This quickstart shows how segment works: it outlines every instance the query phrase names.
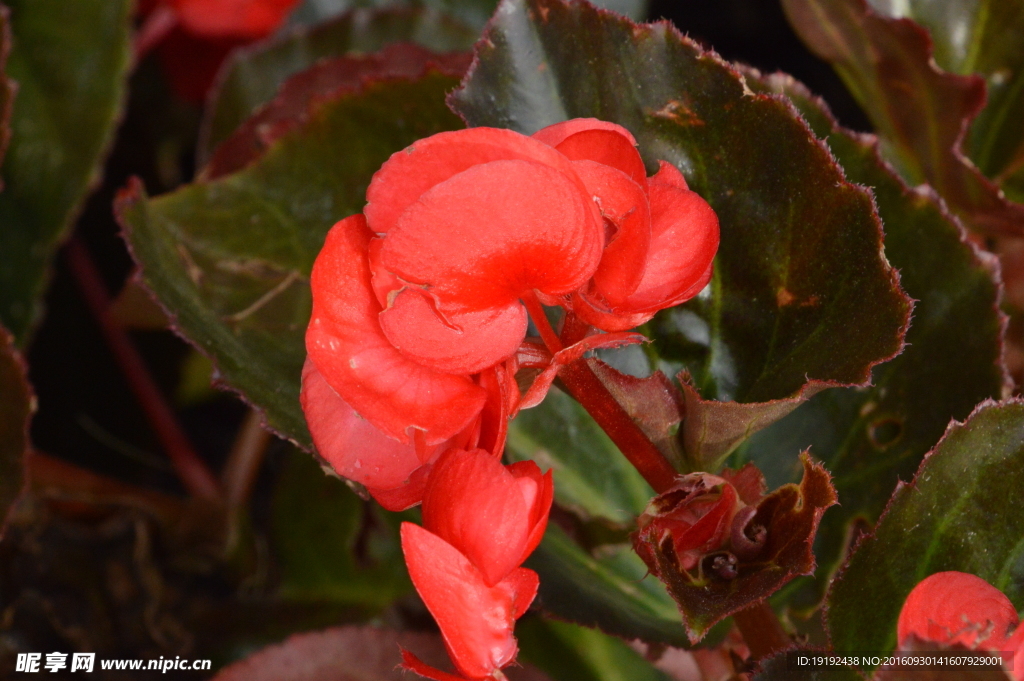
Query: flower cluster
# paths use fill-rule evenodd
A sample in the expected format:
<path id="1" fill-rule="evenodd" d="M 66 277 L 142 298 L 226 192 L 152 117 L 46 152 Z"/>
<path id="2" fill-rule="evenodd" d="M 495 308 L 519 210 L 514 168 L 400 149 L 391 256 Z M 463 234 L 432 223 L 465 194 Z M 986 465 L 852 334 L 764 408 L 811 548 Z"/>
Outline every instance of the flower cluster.
<path id="1" fill-rule="evenodd" d="M 897 625 L 897 642 L 900 650 L 911 650 L 920 643 L 937 645 L 944 648 L 959 647 L 975 650 L 1013 653 L 1015 664 L 1009 666 L 1014 679 L 1024 679 L 1019 663 L 1024 662 L 1024 633 L 1015 606 L 1002 592 L 981 578 L 968 573 L 950 571 L 933 574 L 918 583 L 905 600 Z"/>
<path id="2" fill-rule="evenodd" d="M 552 480 L 532 463 L 500 464 L 509 419 L 520 409 L 539 404 L 558 371 L 591 350 L 644 339 L 626 330 L 693 296 L 707 284 L 718 241 L 718 220 L 706 202 L 688 188 L 678 169 L 666 163 L 649 179 L 631 134 L 622 127 L 588 118 L 550 126 L 530 137 L 503 129 L 477 128 L 435 135 L 394 154 L 372 178 L 364 211 L 333 226 L 312 271 L 313 311 L 307 331 L 301 400 L 316 449 L 340 475 L 360 484 L 384 507 L 398 511 L 423 502 L 423 527 L 404 523 L 401 541 L 413 582 L 440 627 L 449 652 L 461 674 L 470 679 L 501 678 L 500 669 L 515 660 L 514 621 L 526 611 L 537 590 L 537 574 L 520 566 L 541 539 L 552 499 Z M 429 667 L 406 652 L 406 667 L 432 679 L 457 678 Z M 562 308 L 565 329 L 559 337 L 546 317 L 545 306 Z M 540 369 L 522 392 L 515 374 L 523 368 Z M 543 342 L 526 338 L 530 318 Z"/>

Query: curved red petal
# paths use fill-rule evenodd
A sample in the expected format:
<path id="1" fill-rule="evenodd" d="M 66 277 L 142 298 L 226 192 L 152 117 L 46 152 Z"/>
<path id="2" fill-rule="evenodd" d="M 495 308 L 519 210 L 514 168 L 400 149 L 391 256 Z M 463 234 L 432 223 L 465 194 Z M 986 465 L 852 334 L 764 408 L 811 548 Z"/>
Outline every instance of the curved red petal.
<path id="1" fill-rule="evenodd" d="M 649 179 L 650 183 L 673 186 L 682 190 L 688 190 L 689 188 L 685 178 L 677 167 L 663 160 L 659 161 L 659 169 L 657 173 Z"/>
<path id="2" fill-rule="evenodd" d="M 675 550 L 679 554 L 695 549 L 703 551 L 714 550 L 722 546 L 724 535 L 728 532 L 733 515 L 736 510 L 737 494 L 734 488 L 726 482 L 722 487 L 721 496 L 708 513 L 701 517 L 687 529 L 673 536 Z"/>
<path id="3" fill-rule="evenodd" d="M 626 138 L 630 145 L 635 146 L 637 141 L 626 128 L 614 123 L 593 118 L 577 118 L 547 126 L 535 132 L 532 137 L 549 145 L 555 147 L 570 136 L 585 131 L 596 130 L 613 131 Z"/>
<path id="4" fill-rule="evenodd" d="M 615 312 L 599 307 L 593 303 L 583 294 L 575 294 L 572 299 L 572 308 L 574 313 L 587 324 L 609 332 L 617 332 L 635 328 L 647 322 L 654 316 L 655 312 Z"/>
<path id="5" fill-rule="evenodd" d="M 483 450 L 452 450 L 444 453 L 435 464 L 423 500 L 422 514 L 424 527 L 454 546 L 477 568 L 489 586 L 494 586 L 520 564 L 531 530 L 530 511 L 516 478 L 491 454 Z"/>
<path id="6" fill-rule="evenodd" d="M 370 284 L 370 274 L 366 256 L 370 233 L 361 214 L 341 221 L 333 227 L 314 265 L 311 281 L 313 296 L 313 312 L 306 336 L 307 352 L 319 371 L 335 391 L 356 411 L 388 435 L 402 442 L 409 442 L 408 429 L 415 428 L 424 431 L 429 445 L 443 442 L 463 429 L 480 413 L 486 392 L 467 377 L 441 373 L 418 364 L 399 353 L 386 339 L 378 323 L 380 308 Z"/>
<path id="7" fill-rule="evenodd" d="M 465 681 L 464 677 L 454 675 L 435 668 L 423 662 L 412 653 L 404 648 L 400 648 L 403 660 L 401 667 L 434 681 Z"/>
<path id="8" fill-rule="evenodd" d="M 595 196 L 602 216 L 616 228 L 616 232 L 607 242 L 599 265 L 592 279 L 593 292 L 605 300 L 612 306 L 618 305 L 636 290 L 642 279 L 651 241 L 651 218 L 647 195 L 639 185 L 616 168 L 589 160 L 574 161 L 574 167 L 590 193 Z"/>
<path id="9" fill-rule="evenodd" d="M 404 484 L 398 487 L 388 489 L 376 488 L 367 486 L 367 491 L 382 507 L 389 511 L 400 512 L 413 507 L 422 502 L 430 472 L 432 468 L 432 463 L 424 463 L 414 470 Z"/>
<path id="10" fill-rule="evenodd" d="M 182 26 L 192 34 L 210 37 L 240 37 L 250 39 L 258 39 L 270 34 L 280 26 L 290 11 L 297 5 L 299 0 L 173 0 L 173 4 L 179 16 Z"/>
<path id="11" fill-rule="evenodd" d="M 381 256 L 383 265 L 409 283 L 427 286 L 442 309 L 462 312 L 507 306 L 534 288 L 553 296 L 582 288 L 597 268 L 604 242 L 596 207 L 577 178 L 536 162 L 513 160 L 477 165 L 433 187 L 405 212 L 385 238 Z"/>
<path id="12" fill-rule="evenodd" d="M 300 399 L 316 449 L 331 465 L 339 475 L 372 488 L 394 488 L 404 484 L 421 465 L 413 446 L 390 438 L 356 413 L 327 383 L 311 361 L 307 359 L 303 367 Z"/>
<path id="13" fill-rule="evenodd" d="M 663 183 L 652 178 L 649 191 L 651 212 L 652 240 L 643 278 L 636 290 L 622 305 L 625 310 L 636 312 L 652 312 L 679 304 L 697 294 L 710 278 L 712 263 L 719 244 L 719 225 L 717 215 L 707 202 L 697 194 L 672 183 Z"/>
<path id="14" fill-rule="evenodd" d="M 1020 621 L 1012 603 L 1003 593 L 983 579 L 968 573 L 950 571 L 933 574 L 916 585 L 905 601 L 897 623 L 897 638 L 901 644 L 909 635 L 947 645 L 954 643 L 991 650 L 1004 650 L 1007 638 Z"/>
<path id="15" fill-rule="evenodd" d="M 447 315 L 447 323 L 440 318 L 421 289 L 406 288 L 395 296 L 390 307 L 380 314 L 379 321 L 383 333 L 398 350 L 418 363 L 441 372 L 453 374 L 474 374 L 501 362 L 515 354 L 526 333 L 527 317 L 525 308 L 517 302 L 502 308 Z"/>
<path id="16" fill-rule="evenodd" d="M 551 469 L 542 475 L 536 463 L 532 461 L 514 462 L 506 468 L 515 478 L 526 477 L 536 481 L 536 493 L 530 506 L 529 519 L 530 531 L 519 562 L 520 565 L 538 546 L 545 532 L 553 499 L 553 479 Z"/>
<path id="17" fill-rule="evenodd" d="M 645 166 L 637 150 L 631 141 L 619 132 L 611 130 L 592 129 L 574 133 L 555 145 L 556 149 L 572 161 L 580 161 L 585 160 L 599 163 L 620 171 L 646 192 L 648 185 Z"/>
<path id="18" fill-rule="evenodd" d="M 513 598 L 513 618 L 518 619 L 524 615 L 535 598 L 539 587 L 539 575 L 532 570 L 525 568 L 517 568 L 501 583 L 512 592 Z"/>
<path id="19" fill-rule="evenodd" d="M 514 619 L 513 615 L 521 601 L 512 584 L 487 585 L 479 572 L 462 553 L 438 536 L 419 526 L 406 522 L 401 525 L 401 542 L 412 582 L 439 626 L 450 656 L 460 672 L 469 678 L 482 679 L 512 662 L 516 658 L 517 644 L 513 635 Z"/>
<path id="20" fill-rule="evenodd" d="M 400 216 L 425 193 L 433 187 L 474 166 L 500 160 L 525 160 L 540 163 L 571 175 L 571 166 L 568 159 L 545 143 L 506 129 L 479 127 L 440 133 L 419 141 L 391 156 L 374 176 L 367 191 L 367 204 L 364 211 L 371 229 L 378 234 L 388 233 L 397 223 Z"/>

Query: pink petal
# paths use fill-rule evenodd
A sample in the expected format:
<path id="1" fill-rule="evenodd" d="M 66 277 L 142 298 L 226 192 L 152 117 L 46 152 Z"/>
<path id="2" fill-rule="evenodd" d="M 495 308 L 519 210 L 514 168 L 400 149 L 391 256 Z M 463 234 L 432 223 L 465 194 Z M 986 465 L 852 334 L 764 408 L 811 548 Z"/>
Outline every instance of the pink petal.
<path id="1" fill-rule="evenodd" d="M 506 129 L 480 127 L 440 133 L 419 141 L 391 156 L 374 176 L 367 191 L 367 204 L 364 211 L 371 229 L 378 234 L 388 233 L 397 223 L 400 216 L 426 192 L 433 187 L 474 166 L 500 160 L 521 160 L 534 161 L 571 175 L 571 166 L 568 159 L 545 143 Z"/>
<path id="2" fill-rule="evenodd" d="M 418 363 L 441 372 L 453 374 L 473 374 L 499 363 L 515 354 L 526 333 L 527 317 L 525 308 L 517 302 L 502 308 L 447 315 L 447 323 L 440 318 L 422 290 L 408 287 L 395 296 L 391 305 L 379 317 L 381 329 L 386 337 L 398 350 Z"/>
<path id="3" fill-rule="evenodd" d="M 452 450 L 443 454 L 435 464 L 424 496 L 422 510 L 424 527 L 458 549 L 480 572 L 487 585 L 494 586 L 520 564 L 531 532 L 531 510 L 526 504 L 516 480 L 494 456 L 483 450 Z"/>
<path id="4" fill-rule="evenodd" d="M 443 442 L 462 430 L 479 414 L 486 396 L 482 389 L 467 377 L 441 373 L 421 365 L 402 355 L 386 339 L 378 323 L 380 308 L 370 284 L 370 274 L 366 256 L 370 233 L 361 214 L 341 220 L 329 233 L 325 245 L 314 265 L 311 281 L 313 293 L 313 312 L 306 336 L 307 352 L 319 371 L 335 391 L 354 409 L 386 434 L 402 442 L 409 442 L 409 428 L 424 430 L 428 445 Z"/>
<path id="5" fill-rule="evenodd" d="M 1000 591 L 981 578 L 967 573 L 951 571 L 933 574 L 917 584 L 904 602 L 897 624 L 897 638 L 901 643 L 909 636 L 913 635 L 921 639 L 947 645 L 955 643 L 987 650 L 1006 650 L 1007 639 L 1019 623 L 1017 612 L 1010 600 Z"/>
<path id="6" fill-rule="evenodd" d="M 386 435 L 356 413 L 327 383 L 308 358 L 303 368 L 300 398 L 309 428 L 317 450 L 341 476 L 373 488 L 394 488 L 402 485 L 421 464 L 412 444 L 404 444 Z"/>
<path id="7" fill-rule="evenodd" d="M 409 283 L 427 286 L 442 309 L 461 312 L 504 307 L 516 302 L 525 292 L 535 288 L 553 296 L 581 288 L 597 269 L 603 246 L 603 235 L 596 208 L 574 174 L 570 176 L 537 162 L 510 160 L 477 165 L 433 187 L 403 213 L 395 227 L 387 234 L 381 254 L 383 266 Z"/>
<path id="8" fill-rule="evenodd" d="M 401 542 L 412 582 L 439 626 L 451 659 L 462 674 L 473 679 L 485 678 L 515 660 L 517 647 L 513 634 L 514 613 L 521 608 L 524 597 L 518 592 L 524 585 L 522 580 L 501 583 L 495 586 L 487 586 L 480 573 L 463 554 L 447 542 L 422 527 L 406 522 L 401 525 Z"/>
<path id="9" fill-rule="evenodd" d="M 590 193 L 594 195 L 603 217 L 616 227 L 616 232 L 607 242 L 599 266 L 592 279 L 594 292 L 612 306 L 619 304 L 636 290 L 642 279 L 651 241 L 651 217 L 646 193 L 637 183 L 615 168 L 592 161 L 574 161 L 574 167 Z"/>

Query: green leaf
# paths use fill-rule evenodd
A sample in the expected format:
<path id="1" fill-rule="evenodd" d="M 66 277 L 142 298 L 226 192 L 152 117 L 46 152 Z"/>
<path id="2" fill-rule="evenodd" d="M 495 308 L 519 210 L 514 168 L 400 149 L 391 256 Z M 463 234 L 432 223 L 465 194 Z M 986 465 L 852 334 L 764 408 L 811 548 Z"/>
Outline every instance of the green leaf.
<path id="1" fill-rule="evenodd" d="M 393 152 L 434 133 L 462 127 L 444 104 L 444 93 L 458 83 L 453 77 L 433 72 L 418 81 L 388 81 L 368 85 L 365 90 L 320 103 L 310 115 L 307 124 L 279 139 L 261 159 L 241 172 L 206 183 L 196 183 L 159 198 L 147 199 L 137 180 L 120 196 L 117 208 L 128 241 L 143 272 L 143 281 L 175 315 L 175 326 L 213 359 L 220 379 L 265 411 L 270 426 L 307 448 L 311 443 L 298 399 L 301 369 L 305 357 L 304 334 L 312 306 L 307 277 L 327 231 L 336 221 L 362 210 L 370 177 Z"/>
<path id="2" fill-rule="evenodd" d="M 637 25 L 582 3 L 568 5 L 552 0 L 509 0 L 502 5 L 477 49 L 477 63 L 464 88 L 453 94 L 451 103 L 470 124 L 510 127 L 526 134 L 568 118 L 591 116 L 625 125 L 635 136 L 650 170 L 659 158 L 679 166 L 692 188 L 708 200 L 720 218 L 722 239 L 710 288 L 690 303 L 662 314 L 650 325 L 657 353 L 675 369 L 686 366 L 702 399 L 757 403 L 803 399 L 805 385 L 863 384 L 869 377 L 871 367 L 899 352 L 910 305 L 880 252 L 881 230 L 868 193 L 848 183 L 826 149 L 781 98 L 750 94 L 740 74 L 665 24 Z M 711 468 L 723 454 L 718 447 L 706 452 L 687 450 L 695 469 Z M 748 436 L 759 422 L 758 409 L 740 411 L 741 422 L 729 424 L 732 431 Z M 698 426 L 688 417 L 684 430 Z M 734 436 L 724 450 L 739 443 Z M 703 442 L 699 433 L 688 442 Z"/>
<path id="3" fill-rule="evenodd" d="M 598 631 L 559 621 L 547 621 L 537 618 L 526 618 L 517 624 L 516 635 L 519 642 L 521 659 L 530 663 L 547 673 L 554 681 L 669 681 L 669 677 L 657 669 L 623 641 Z"/>
<path id="4" fill-rule="evenodd" d="M 627 639 L 635 639 L 681 647 L 689 646 L 677 607 L 658 580 L 646 576 L 647 570 L 640 558 L 626 545 L 602 547 L 597 558 L 586 553 L 555 525 L 549 525 L 543 541 L 524 565 L 540 573 L 540 590 L 537 603 L 542 610 L 556 617 Z"/>
<path id="5" fill-rule="evenodd" d="M 981 400 L 999 397 L 1008 380 L 1002 361 L 1002 334 L 1005 321 L 998 307 L 1002 288 L 994 281 L 992 257 L 982 254 L 969 242 L 962 228 L 931 191 L 907 187 L 881 159 L 874 138 L 840 129 L 823 103 L 787 76 L 777 75 L 760 80 L 750 73 L 749 85 L 787 94 L 805 116 L 819 136 L 826 139 L 852 181 L 872 187 L 886 228 L 885 247 L 886 258 L 901 272 L 901 285 L 917 302 L 904 353 L 873 371 L 871 387 L 825 391 L 782 421 L 755 435 L 742 452 L 742 460 L 752 460 L 768 477 L 773 486 L 796 478 L 791 452 L 810 447 L 833 474 L 841 505 L 825 516 L 815 550 L 820 568 L 814 588 L 792 604 L 810 608 L 821 600 L 829 576 L 841 560 L 848 525 L 856 519 L 874 523 L 899 480 L 911 477 L 925 453 L 938 441 L 951 419 L 964 419 Z"/>
<path id="6" fill-rule="evenodd" d="M 13 344 L 13 338 L 4 328 L 0 326 L 0 537 L 2 537 L 9 510 L 18 499 L 25 485 L 25 459 L 30 446 L 28 429 L 30 417 L 35 407 L 35 399 L 27 379 L 27 368 Z"/>
<path id="7" fill-rule="evenodd" d="M 205 114 L 201 132 L 198 163 L 200 167 L 206 164 L 215 148 L 264 104 L 273 99 L 279 88 L 288 78 L 311 67 L 321 59 L 353 53 L 367 53 L 379 50 L 389 43 L 400 41 L 413 42 L 437 52 L 468 50 L 477 38 L 477 32 L 446 16 L 422 9 L 394 9 L 386 10 L 358 9 L 312 28 L 298 27 L 278 38 L 236 51 L 228 59 L 222 69 Z"/>
<path id="8" fill-rule="evenodd" d="M 860 542 L 833 584 L 828 598 L 827 625 L 836 650 L 886 651 L 895 648 L 897 619 L 905 598 L 920 580 L 936 572 L 954 570 L 975 574 L 1002 590 L 1018 608 L 1024 605 L 1024 514 L 1020 513 L 1019 492 L 1024 481 L 1024 401 L 1012 400 L 1003 403 L 985 402 L 962 424 L 953 422 L 934 450 L 925 457 L 912 484 L 899 485 L 873 534 Z"/>
<path id="9" fill-rule="evenodd" d="M 292 449 L 275 489 L 272 510 L 273 550 L 281 569 L 280 597 L 285 600 L 324 601 L 358 604 L 372 611 L 382 608 L 412 589 L 405 568 L 397 532 L 401 516 L 387 512 L 359 498 L 337 477 L 325 474 L 311 457 Z"/>
<path id="10" fill-rule="evenodd" d="M 968 154 L 985 176 L 994 177 L 1015 171 L 1024 180 L 1024 127 L 1019 122 L 1024 119 L 1024 42 L 1020 38 L 1024 30 L 1024 3 L 1020 0 L 975 0 L 971 2 L 955 0 L 896 2 L 892 0 L 875 0 L 872 4 L 878 12 L 888 17 L 911 19 L 927 29 L 933 42 L 935 62 L 944 70 L 961 75 L 978 74 L 984 76 L 987 85 L 986 104 L 972 124 L 967 143 Z"/>
<path id="11" fill-rule="evenodd" d="M 131 60 L 130 32 L 133 3 L 129 0 L 8 0 L 14 44 L 7 63 L 7 74 L 19 84 L 11 121 L 12 137 L 2 169 L 4 188 L 0 196 L 0 318 L 22 346 L 41 313 L 40 297 L 45 287 L 53 252 L 71 227 L 86 196 L 99 180 L 102 162 L 120 118 Z"/>
<path id="12" fill-rule="evenodd" d="M 761 662 L 758 673 L 754 676 L 753 681 L 862 681 L 862 677 L 849 666 L 827 666 L 819 669 L 792 667 L 788 664 L 787 655 L 790 653 L 783 653 Z M 813 656 L 815 651 L 810 651 L 806 655 Z"/>
<path id="13" fill-rule="evenodd" d="M 1005 201 L 997 189 L 960 151 L 964 128 L 985 106 L 985 78 L 966 74 L 980 71 L 994 83 L 992 105 L 976 123 L 971 144 L 984 169 L 994 173 L 1007 166 L 1008 158 L 1020 152 L 1024 136 L 1019 121 L 1024 110 L 1024 53 L 1018 33 L 1024 24 L 1024 4 L 1020 0 L 912 2 L 899 3 L 900 12 L 926 21 L 937 31 L 935 58 L 952 73 L 940 71 L 933 63 L 932 43 L 926 31 L 911 21 L 896 20 L 876 11 L 864 0 L 782 0 L 790 23 L 813 52 L 833 65 L 882 137 L 886 154 L 911 184 L 930 183 L 973 230 L 1020 234 L 1024 220 L 1024 206 Z M 874 5 L 892 12 L 897 3 L 879 0 Z"/>
<path id="14" fill-rule="evenodd" d="M 620 453 L 608 437 L 579 404 L 557 388 L 552 388 L 543 402 L 537 407 L 522 411 L 510 424 L 506 451 L 511 461 L 534 460 L 543 470 L 552 469 L 555 482 L 555 497 L 559 505 L 572 510 L 585 518 L 601 518 L 619 526 L 632 528 L 638 515 L 643 511 L 654 492 L 637 471 Z"/>

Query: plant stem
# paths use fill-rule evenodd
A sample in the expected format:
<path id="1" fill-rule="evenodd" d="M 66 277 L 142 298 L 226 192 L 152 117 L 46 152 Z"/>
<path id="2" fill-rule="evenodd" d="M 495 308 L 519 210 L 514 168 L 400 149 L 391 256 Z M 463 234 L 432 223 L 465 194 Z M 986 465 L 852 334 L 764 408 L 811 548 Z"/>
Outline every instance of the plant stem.
<path id="1" fill-rule="evenodd" d="M 76 235 L 67 242 L 65 253 L 70 270 L 90 311 L 97 322 L 109 348 L 168 456 L 180 481 L 193 496 L 216 500 L 221 497 L 219 484 L 205 463 L 196 453 L 128 334 L 110 313 L 110 295 L 85 245 Z"/>
<path id="2" fill-rule="evenodd" d="M 751 656 L 754 660 L 765 658 L 792 647 L 793 643 L 768 603 L 764 601 L 733 614 L 733 618 L 751 652 Z"/>
<path id="3" fill-rule="evenodd" d="M 559 372 L 559 377 L 568 391 L 588 412 L 655 491 L 660 494 L 672 486 L 678 473 L 595 375 L 584 359 L 580 359 L 565 366 Z M 553 354 L 581 340 L 586 336 L 589 326 L 580 322 L 570 311 L 567 315 L 561 340 L 553 330 L 536 295 L 531 292 L 523 301 L 548 350 Z"/>

